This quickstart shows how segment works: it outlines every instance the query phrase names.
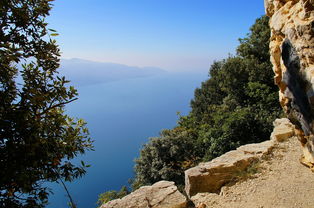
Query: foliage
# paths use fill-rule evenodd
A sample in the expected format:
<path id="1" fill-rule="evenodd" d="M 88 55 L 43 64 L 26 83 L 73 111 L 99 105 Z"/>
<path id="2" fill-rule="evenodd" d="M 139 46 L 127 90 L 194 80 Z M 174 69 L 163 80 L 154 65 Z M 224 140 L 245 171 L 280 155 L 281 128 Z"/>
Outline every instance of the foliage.
<path id="1" fill-rule="evenodd" d="M 201 84 L 201 87 L 195 90 L 194 98 L 191 102 L 191 112 L 186 116 L 180 116 L 178 124 L 175 128 L 161 132 L 159 137 L 151 138 L 149 142 L 142 147 L 139 158 L 135 159 L 135 177 L 132 181 L 132 188 L 136 189 L 144 185 L 150 185 L 161 180 L 167 180 L 174 181 L 180 188 L 184 183 L 184 171 L 202 161 L 208 161 L 226 152 L 248 143 L 260 142 L 269 138 L 272 127 L 272 121 L 283 113 L 278 101 L 277 88 L 273 83 L 273 74 L 268 50 L 270 31 L 268 24 L 268 17 L 264 16 L 256 20 L 255 24 L 250 29 L 250 33 L 244 38 L 240 40 L 236 56 L 230 56 L 223 60 L 214 62 L 210 68 L 209 74 L 210 78 Z M 250 176 L 255 173 L 256 167 L 252 166 L 243 173 L 239 173 L 237 179 Z M 107 200 L 117 198 L 116 192 L 107 192 L 105 196 Z"/>
<path id="2" fill-rule="evenodd" d="M 137 189 L 142 185 L 148 185 L 154 182 L 162 180 L 168 180 L 175 181 L 179 184 L 184 184 L 184 170 L 194 165 L 198 158 L 195 157 L 197 149 L 193 142 L 193 138 L 192 134 L 179 128 L 176 128 L 172 130 L 163 130 L 160 135 L 160 137 L 151 138 L 149 143 L 145 144 L 142 149 L 140 153 L 140 158 L 136 159 L 135 171 L 137 175 L 136 179 L 133 182 L 133 189 Z"/>
<path id="3" fill-rule="evenodd" d="M 55 40 L 50 37 L 58 35 L 53 29 L 47 29 L 47 24 L 44 19 L 48 15 L 52 5 L 52 0 L 31 0 L 27 1 L 17 0 L 0 1 L 0 115 L 0 207 L 43 207 L 48 203 L 47 199 L 50 191 L 43 183 L 48 181 L 55 182 L 71 181 L 83 175 L 87 166 L 83 162 L 79 165 L 72 164 L 71 159 L 93 147 L 83 120 L 75 120 L 64 113 L 65 105 L 77 99 L 77 91 L 72 87 L 67 87 L 68 80 L 58 74 L 60 52 Z"/>
<path id="4" fill-rule="evenodd" d="M 135 172 L 135 177 L 133 184 L 133 189 L 143 185 L 151 184 L 159 180 L 168 180 L 175 181 L 178 186 L 184 183 L 184 170 L 200 161 L 208 161 L 226 152 L 236 148 L 244 144 L 255 142 L 260 142 L 269 138 L 272 128 L 272 122 L 275 118 L 279 117 L 282 112 L 278 101 L 277 88 L 273 83 L 273 73 L 268 50 L 270 31 L 268 24 L 268 17 L 264 16 L 256 20 L 255 24 L 250 29 L 250 33 L 244 38 L 240 40 L 240 44 L 237 49 L 237 55 L 229 57 L 223 60 L 214 62 L 211 67 L 209 73 L 210 78 L 201 84 L 201 87 L 195 90 L 194 98 L 191 102 L 192 111 L 186 116 L 181 116 L 178 122 L 178 126 L 171 130 L 163 131 L 159 137 L 151 139 L 149 143 L 145 144 L 141 150 L 139 158 L 136 159 Z"/>
<path id="5" fill-rule="evenodd" d="M 103 203 L 105 203 L 115 199 L 122 198 L 128 194 L 130 193 L 127 187 L 125 186 L 123 186 L 118 192 L 113 190 L 112 191 L 108 191 L 99 195 L 98 198 L 97 204 L 99 208 Z"/>

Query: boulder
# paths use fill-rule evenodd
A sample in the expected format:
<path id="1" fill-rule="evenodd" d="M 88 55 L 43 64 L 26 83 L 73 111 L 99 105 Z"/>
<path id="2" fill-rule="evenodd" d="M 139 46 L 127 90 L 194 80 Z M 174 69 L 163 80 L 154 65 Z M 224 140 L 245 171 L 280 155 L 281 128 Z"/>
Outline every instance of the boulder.
<path id="1" fill-rule="evenodd" d="M 271 140 L 260 143 L 244 145 L 235 150 L 228 152 L 217 158 L 209 162 L 201 163 L 197 166 L 189 169 L 185 171 L 185 190 L 189 197 L 190 197 L 198 193 L 207 192 L 215 193 L 219 191 L 222 186 L 229 182 L 233 180 L 238 172 L 243 171 L 251 165 L 253 161 L 257 161 L 263 156 L 269 153 L 274 146 L 276 144 Z"/>
<path id="2" fill-rule="evenodd" d="M 285 118 L 280 118 L 282 119 L 277 119 L 273 122 L 274 128 L 274 129 L 271 135 L 271 139 L 278 142 L 282 142 L 287 139 L 295 135 L 295 131 L 294 126 L 292 123 L 290 123 L 289 119 Z"/>
<path id="3" fill-rule="evenodd" d="M 174 182 L 164 181 L 160 181 L 150 186 L 144 186 L 124 197 L 120 199 L 113 200 L 102 205 L 101 208 L 185 208 L 187 205 L 187 200 L 185 196 L 179 192 L 177 188 L 174 184 Z"/>

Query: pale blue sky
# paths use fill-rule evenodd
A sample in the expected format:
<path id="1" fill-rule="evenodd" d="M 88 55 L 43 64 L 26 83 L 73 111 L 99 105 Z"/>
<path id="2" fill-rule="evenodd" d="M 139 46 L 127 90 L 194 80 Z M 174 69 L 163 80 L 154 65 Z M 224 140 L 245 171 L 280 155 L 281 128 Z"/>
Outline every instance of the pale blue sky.
<path id="1" fill-rule="evenodd" d="M 46 20 L 50 23 L 49 27 L 57 30 L 60 34 L 57 40 L 62 52 L 62 58 L 80 58 L 95 61 L 110 62 L 136 66 L 155 66 L 171 71 L 207 71 L 212 61 L 227 57 L 229 53 L 235 54 L 235 49 L 238 44 L 238 38 L 245 36 L 255 19 L 264 14 L 263 0 L 135 0 L 56 0 L 50 17 Z"/>

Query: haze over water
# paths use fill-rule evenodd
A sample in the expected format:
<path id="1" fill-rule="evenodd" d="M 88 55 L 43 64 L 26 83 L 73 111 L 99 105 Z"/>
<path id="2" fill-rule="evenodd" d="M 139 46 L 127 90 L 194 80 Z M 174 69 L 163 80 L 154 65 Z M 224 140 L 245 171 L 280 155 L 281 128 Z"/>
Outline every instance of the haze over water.
<path id="1" fill-rule="evenodd" d="M 82 178 L 68 185 L 68 186 L 73 197 L 80 207 L 96 207 L 95 203 L 99 194 L 109 190 L 118 190 L 124 185 L 128 185 L 128 181 L 133 175 L 134 159 L 138 156 L 141 146 L 148 141 L 149 137 L 157 136 L 162 129 L 175 127 L 178 118 L 177 113 L 187 114 L 189 110 L 189 103 L 193 96 L 194 90 L 202 81 L 206 79 L 206 74 L 180 73 L 161 73 L 161 74 L 148 77 L 127 79 L 104 83 L 92 84 L 78 87 L 79 93 L 79 99 L 67 107 L 68 113 L 76 117 L 84 118 L 87 122 L 91 137 L 94 141 L 95 151 L 87 153 L 82 159 L 92 166 L 87 169 L 87 174 Z M 60 185 L 53 185 L 54 189 L 55 195 L 50 198 L 51 205 L 48 207 L 66 207 L 68 199 L 65 196 L 65 192 Z"/>
<path id="2" fill-rule="evenodd" d="M 148 141 L 148 137 L 157 136 L 161 129 L 174 127 L 178 117 L 176 113 L 180 111 L 183 115 L 188 113 L 190 101 L 193 97 L 194 91 L 207 77 L 209 67 L 213 61 L 227 57 L 229 52 L 235 54 L 235 48 L 238 44 L 238 38 L 245 36 L 250 25 L 254 23 L 255 19 L 264 14 L 263 1 L 259 0 L 218 1 L 198 0 L 194 1 L 186 0 L 160 0 L 156 1 L 134 0 L 130 1 L 124 0 L 93 0 L 89 1 L 75 0 L 60 1 L 56 0 L 51 14 L 47 19 L 50 28 L 56 29 L 60 35 L 56 38 L 62 53 L 62 59 L 67 57 L 71 72 L 61 71 L 71 79 L 73 84 L 79 91 L 79 99 L 67 106 L 68 113 L 74 117 L 82 118 L 87 121 L 91 136 L 95 141 L 95 151 L 87 153 L 82 159 L 93 166 L 87 170 L 86 176 L 68 185 L 73 196 L 79 207 L 96 207 L 97 195 L 106 191 L 121 188 L 133 174 L 134 159 L 138 156 L 141 146 Z M 61 187 L 53 185 L 56 194 L 50 198 L 50 208 L 61 208 L 66 207 L 67 200 Z M 99 68 L 99 63 L 92 63 L 85 60 L 107 62 Z M 137 67 L 132 66 L 148 67 L 145 72 Z M 111 69 L 116 68 L 120 69 L 118 74 Z M 62 67 L 66 67 L 64 59 Z M 137 73 L 128 74 L 132 70 Z M 99 70 L 104 68 L 108 71 Z M 107 63 L 118 63 L 112 65 Z"/>

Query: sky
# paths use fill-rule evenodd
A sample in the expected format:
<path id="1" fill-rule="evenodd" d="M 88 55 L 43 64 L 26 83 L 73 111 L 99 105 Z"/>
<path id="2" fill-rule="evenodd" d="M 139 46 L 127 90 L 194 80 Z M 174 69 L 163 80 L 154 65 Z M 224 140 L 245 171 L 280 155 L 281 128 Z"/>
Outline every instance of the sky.
<path id="1" fill-rule="evenodd" d="M 264 9 L 263 0 L 227 0 L 223 1 L 215 0 L 55 0 L 53 8 L 47 20 L 49 27 L 58 31 L 59 35 L 56 39 L 62 51 L 62 58 L 79 58 L 93 61 L 117 63 L 133 66 L 154 66 L 170 71 L 207 71 L 213 61 L 222 59 L 230 54 L 235 54 L 235 49 L 238 44 L 238 38 L 243 38 L 249 32 L 249 28 L 259 16 L 264 15 Z"/>

